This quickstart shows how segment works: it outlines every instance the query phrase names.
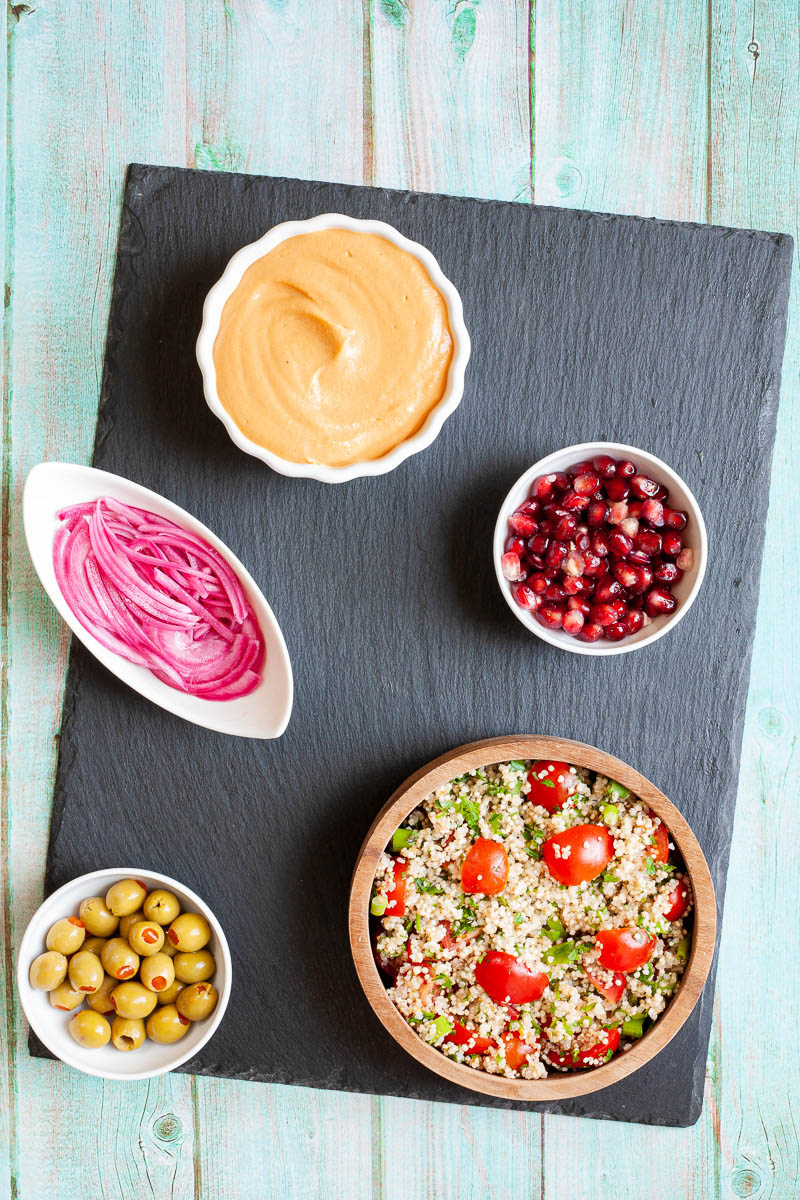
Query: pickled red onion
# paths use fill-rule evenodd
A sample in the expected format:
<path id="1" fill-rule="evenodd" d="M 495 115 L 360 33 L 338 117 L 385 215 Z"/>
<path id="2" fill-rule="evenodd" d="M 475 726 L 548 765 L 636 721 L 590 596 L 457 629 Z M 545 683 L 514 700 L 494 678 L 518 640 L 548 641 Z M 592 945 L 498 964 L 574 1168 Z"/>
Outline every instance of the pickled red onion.
<path id="1" fill-rule="evenodd" d="M 230 700 L 249 694 L 260 684 L 266 651 L 263 636 L 237 576 L 223 558 L 206 541 L 174 523 L 148 511 L 128 506 L 108 497 L 62 509 L 52 551 L 56 580 L 73 615 L 101 644 L 131 662 L 146 667 L 163 682 L 181 691 L 210 700 Z"/>

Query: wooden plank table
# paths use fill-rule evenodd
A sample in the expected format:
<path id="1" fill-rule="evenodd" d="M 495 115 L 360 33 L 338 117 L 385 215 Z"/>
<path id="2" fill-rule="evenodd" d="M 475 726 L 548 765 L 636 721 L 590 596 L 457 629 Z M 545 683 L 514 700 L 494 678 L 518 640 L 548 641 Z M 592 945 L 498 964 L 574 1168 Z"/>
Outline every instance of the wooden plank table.
<path id="1" fill-rule="evenodd" d="M 671 1200 L 675 1197 L 796 1197 L 800 1172 L 797 1123 L 800 1070 L 792 1036 L 800 1013 L 783 998 L 800 984 L 797 956 L 798 823 L 798 643 L 793 608 L 799 577 L 796 531 L 800 338 L 796 265 L 737 816 L 703 1116 L 692 1130 L 665 1130 L 181 1076 L 124 1086 L 98 1081 L 27 1055 L 26 1032 L 13 985 L 14 949 L 41 893 L 68 638 L 34 577 L 24 544 L 19 502 L 26 471 L 42 457 L 88 461 L 93 438 L 124 167 L 130 160 L 333 179 L 797 232 L 800 73 L 797 0 L 449 0 L 203 0 L 33 0 L 7 6 L 5 164 L 2 623 L 2 787 L 0 837 L 2 967 L 0 1057 L 0 1193 L 24 1200 L 173 1197 L 509 1198 Z"/>

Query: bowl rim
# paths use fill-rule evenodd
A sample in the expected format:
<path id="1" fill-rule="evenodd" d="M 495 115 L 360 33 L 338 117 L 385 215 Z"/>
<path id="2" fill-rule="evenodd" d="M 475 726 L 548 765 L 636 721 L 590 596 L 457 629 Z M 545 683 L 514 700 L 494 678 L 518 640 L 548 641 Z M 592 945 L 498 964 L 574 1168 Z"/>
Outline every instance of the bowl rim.
<path id="1" fill-rule="evenodd" d="M 455 285 L 446 277 L 437 260 L 428 248 L 402 234 L 393 226 L 380 220 L 354 218 L 342 213 L 328 212 L 310 218 L 286 221 L 272 227 L 257 240 L 240 248 L 228 262 L 222 275 L 209 291 L 204 301 L 201 327 L 196 344 L 196 355 L 202 376 L 205 400 L 209 408 L 222 422 L 234 443 L 243 451 L 259 459 L 278 473 L 295 478 L 311 478 L 324 483 L 346 482 L 357 478 L 377 476 L 391 471 L 411 456 L 427 448 L 437 437 L 446 419 L 455 411 L 462 399 L 465 373 L 471 351 L 471 341 L 464 321 L 461 297 Z M 290 238 L 323 229 L 336 229 L 378 234 L 409 253 L 422 262 L 435 286 L 445 298 L 453 344 L 453 351 L 443 395 L 418 431 L 378 459 L 365 460 L 339 467 L 323 464 L 292 462 L 255 443 L 245 435 L 222 404 L 217 393 L 213 348 L 225 303 L 240 282 L 245 272 L 253 263 Z"/>
<path id="2" fill-rule="evenodd" d="M 389 1034 L 418 1062 L 454 1084 L 488 1095 L 524 1102 L 552 1101 L 587 1095 L 621 1081 L 655 1057 L 679 1031 L 699 1000 L 711 967 L 716 943 L 717 918 L 714 885 L 703 852 L 687 821 L 664 793 L 632 766 L 596 747 L 581 742 L 542 735 L 519 734 L 484 739 L 457 747 L 420 767 L 398 787 L 374 819 L 358 854 L 349 897 L 349 938 L 355 969 L 369 1005 Z M 536 759 L 553 756 L 617 779 L 640 797 L 664 821 L 686 865 L 694 892 L 695 902 L 691 953 L 679 987 L 668 1007 L 637 1044 L 608 1063 L 582 1073 L 554 1074 L 540 1080 L 514 1080 L 489 1074 L 451 1060 L 418 1037 L 392 1003 L 373 958 L 369 926 L 369 898 L 379 858 L 398 825 L 430 792 L 466 770 L 515 759 Z"/>
<path id="3" fill-rule="evenodd" d="M 591 441 L 564 447 L 554 451 L 531 465 L 512 484 L 501 503 L 493 532 L 492 555 L 495 575 L 506 603 L 524 627 L 548 644 L 571 653 L 599 657 L 615 656 L 632 652 L 654 643 L 676 628 L 695 602 L 704 581 L 708 558 L 708 537 L 702 510 L 692 490 L 683 478 L 662 459 L 650 452 L 628 444 L 604 441 Z M 698 562 L 691 590 L 674 611 L 665 618 L 656 618 L 653 623 L 633 636 L 616 643 L 583 643 L 574 638 L 552 632 L 543 626 L 514 602 L 508 580 L 503 576 L 500 564 L 507 532 L 507 522 L 512 509 L 512 497 L 524 483 L 526 487 L 536 476 L 547 473 L 551 466 L 565 455 L 576 455 L 576 461 L 599 453 L 605 453 L 641 461 L 665 476 L 667 481 L 680 488 L 686 495 L 691 520 L 695 523 L 698 536 Z"/>
<path id="4" fill-rule="evenodd" d="M 103 868 L 73 878 L 48 895 L 31 915 L 22 937 L 17 955 L 17 992 L 24 1015 L 35 1034 L 57 1060 L 90 1076 L 124 1082 L 153 1078 L 173 1071 L 198 1054 L 215 1033 L 224 1016 L 229 1002 L 232 984 L 232 960 L 227 939 L 219 921 L 209 906 L 190 888 L 171 877 L 142 867 L 130 868 Z M 34 925 L 41 913 L 66 892 L 79 885 L 114 875 L 120 879 L 144 877 L 176 892 L 180 898 L 197 905 L 197 910 L 209 920 L 224 967 L 224 985 L 218 992 L 217 1006 L 201 1039 L 164 1066 L 141 1071 L 119 1072 L 93 1067 L 83 1062 L 79 1056 L 77 1044 L 75 1053 L 58 1053 L 49 1040 L 49 1022 L 39 1020 L 39 1014 L 31 1011 L 27 1000 L 28 972 L 33 959 Z"/>

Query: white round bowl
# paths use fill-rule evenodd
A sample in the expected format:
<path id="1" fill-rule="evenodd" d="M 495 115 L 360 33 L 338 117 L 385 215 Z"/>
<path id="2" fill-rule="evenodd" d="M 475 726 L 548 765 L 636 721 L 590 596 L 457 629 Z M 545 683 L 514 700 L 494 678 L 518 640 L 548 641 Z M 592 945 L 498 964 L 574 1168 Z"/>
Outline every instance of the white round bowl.
<path id="1" fill-rule="evenodd" d="M 197 360 L 202 374 L 205 398 L 210 409 L 222 422 L 235 445 L 285 476 L 311 478 L 326 483 L 339 483 L 365 476 L 377 476 L 392 470 L 412 455 L 426 448 L 434 441 L 447 417 L 454 412 L 462 398 L 465 372 L 471 349 L 470 338 L 464 323 L 461 297 L 429 250 L 399 233 L 395 228 L 381 221 L 355 219 L 342 214 L 328 213 L 304 220 L 286 222 L 272 228 L 258 240 L 241 248 L 231 259 L 219 281 L 211 288 L 204 303 L 202 324 L 196 347 Z M 221 403 L 217 391 L 213 351 L 224 305 L 252 264 L 287 239 L 324 229 L 344 229 L 381 236 L 416 257 L 426 269 L 433 283 L 445 299 L 453 342 L 453 352 L 444 394 L 419 431 L 380 458 L 337 467 L 322 464 L 295 462 L 284 459 L 249 439 L 241 430 Z"/>
<path id="2" fill-rule="evenodd" d="M 556 451 L 534 464 L 514 483 L 501 506 L 493 537 L 493 556 L 496 576 L 503 596 L 517 619 L 530 631 L 549 644 L 574 653 L 597 656 L 610 656 L 628 653 L 658 640 L 677 626 L 687 613 L 699 593 L 706 570 L 708 549 L 706 528 L 700 507 L 689 487 L 665 462 L 650 453 L 629 445 L 597 441 L 578 444 Z M 500 562 L 507 537 L 509 517 L 527 497 L 533 480 L 541 475 L 565 470 L 577 462 L 590 459 L 602 453 L 618 459 L 629 459 L 641 470 L 668 489 L 670 507 L 686 511 L 689 517 L 687 527 L 681 532 L 685 545 L 694 551 L 694 564 L 671 589 L 678 603 L 673 613 L 655 618 L 649 625 L 619 642 L 601 641 L 593 643 L 582 642 L 559 629 L 549 629 L 539 623 L 532 613 L 519 607 L 512 596 L 510 583 L 502 574 Z"/>
<path id="3" fill-rule="evenodd" d="M 222 928 L 208 905 L 192 891 L 168 876 L 138 868 L 93 871 L 74 879 L 50 895 L 31 918 L 20 945 L 17 968 L 18 988 L 24 1013 L 31 1027 L 43 1044 L 61 1061 L 89 1075 L 116 1080 L 136 1080 L 154 1077 L 173 1070 L 194 1056 L 211 1038 L 222 1020 L 230 998 L 232 971 L 230 951 Z M 149 889 L 166 888 L 180 899 L 182 911 L 200 912 L 211 925 L 212 936 L 208 947 L 216 962 L 216 971 L 212 981 L 218 992 L 218 1003 L 213 1013 L 203 1021 L 192 1023 L 183 1038 L 171 1045 L 161 1045 L 148 1038 L 140 1049 L 126 1053 L 116 1050 L 111 1042 L 99 1049 L 84 1048 L 74 1041 L 68 1028 L 73 1013 L 62 1012 L 50 1004 L 49 993 L 32 988 L 28 979 L 31 962 L 45 950 L 45 939 L 50 926 L 58 919 L 77 914 L 81 900 L 96 895 L 104 895 L 114 882 L 128 878 L 140 879 Z"/>

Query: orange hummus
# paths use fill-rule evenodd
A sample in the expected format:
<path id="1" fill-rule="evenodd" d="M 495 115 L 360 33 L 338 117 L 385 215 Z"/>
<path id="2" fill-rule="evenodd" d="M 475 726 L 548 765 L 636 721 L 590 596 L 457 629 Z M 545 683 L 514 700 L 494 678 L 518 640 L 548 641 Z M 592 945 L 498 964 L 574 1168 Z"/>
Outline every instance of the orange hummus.
<path id="1" fill-rule="evenodd" d="M 338 466 L 379 458 L 418 431 L 445 391 L 453 347 L 445 300 L 418 258 L 379 235 L 342 229 L 326 229 L 289 238 L 251 265 L 225 304 L 213 351 L 218 399 L 242 432 L 253 442 L 290 461 Z"/>

